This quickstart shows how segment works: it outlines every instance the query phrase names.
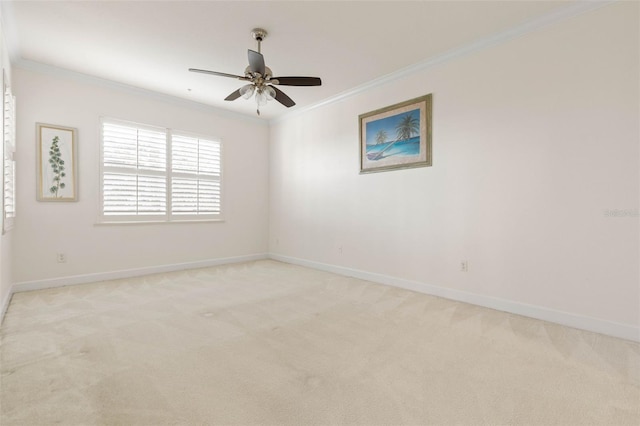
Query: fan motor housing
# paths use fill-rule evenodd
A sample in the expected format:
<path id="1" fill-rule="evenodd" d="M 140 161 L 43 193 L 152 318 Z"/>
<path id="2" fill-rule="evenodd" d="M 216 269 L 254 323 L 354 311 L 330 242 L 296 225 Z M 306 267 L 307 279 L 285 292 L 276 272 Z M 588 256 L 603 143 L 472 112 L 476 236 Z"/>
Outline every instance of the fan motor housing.
<path id="1" fill-rule="evenodd" d="M 273 74 L 270 68 L 266 66 L 265 67 L 265 76 L 262 78 L 266 79 L 270 79 L 273 75 Z M 244 72 L 246 77 L 253 78 L 253 74 L 252 74 L 249 66 L 247 67 L 246 67 Z"/>
<path id="2" fill-rule="evenodd" d="M 267 31 L 261 28 L 254 28 L 251 32 L 251 34 L 255 40 L 260 41 L 262 41 L 267 35 L 268 34 Z"/>

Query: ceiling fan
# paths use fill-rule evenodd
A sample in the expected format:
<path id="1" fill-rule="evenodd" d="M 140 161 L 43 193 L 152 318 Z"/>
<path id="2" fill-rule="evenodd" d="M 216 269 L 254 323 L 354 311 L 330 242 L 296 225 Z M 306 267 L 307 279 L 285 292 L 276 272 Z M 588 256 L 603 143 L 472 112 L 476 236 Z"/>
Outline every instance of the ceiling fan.
<path id="1" fill-rule="evenodd" d="M 239 80 L 251 82 L 228 95 L 225 100 L 232 101 L 240 97 L 248 99 L 255 94 L 255 98 L 257 103 L 257 114 L 260 115 L 260 107 L 266 105 L 268 101 L 275 99 L 288 108 L 294 106 L 295 102 L 274 85 L 291 86 L 321 86 L 321 79 L 317 77 L 274 77 L 270 68 L 265 66 L 265 61 L 261 51 L 261 43 L 267 35 L 267 31 L 260 28 L 256 28 L 252 30 L 251 34 L 258 44 L 258 52 L 248 49 L 248 57 L 249 65 L 245 70 L 243 76 L 207 70 L 190 68 L 189 71 L 225 77 L 235 78 Z"/>

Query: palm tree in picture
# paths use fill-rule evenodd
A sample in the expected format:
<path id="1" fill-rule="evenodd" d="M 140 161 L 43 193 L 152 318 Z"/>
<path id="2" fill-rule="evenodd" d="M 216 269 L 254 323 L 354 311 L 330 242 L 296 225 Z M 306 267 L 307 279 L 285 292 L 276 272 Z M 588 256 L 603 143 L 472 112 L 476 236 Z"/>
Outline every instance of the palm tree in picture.
<path id="1" fill-rule="evenodd" d="M 401 121 L 397 124 L 396 128 L 396 132 L 397 140 L 400 141 L 407 140 L 411 138 L 415 135 L 417 136 L 419 133 L 419 121 L 412 113 L 407 113 L 402 117 Z"/>
<path id="2" fill-rule="evenodd" d="M 376 144 L 382 144 L 386 142 L 388 137 L 388 136 L 387 132 L 383 129 L 382 129 L 378 131 L 375 137 Z"/>

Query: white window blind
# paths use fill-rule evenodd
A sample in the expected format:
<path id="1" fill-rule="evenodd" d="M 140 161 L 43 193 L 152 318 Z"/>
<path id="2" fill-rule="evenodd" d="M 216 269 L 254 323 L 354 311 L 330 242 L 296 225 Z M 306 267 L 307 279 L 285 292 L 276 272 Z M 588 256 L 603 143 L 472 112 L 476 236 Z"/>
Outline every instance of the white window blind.
<path id="1" fill-rule="evenodd" d="M 171 146 L 172 154 L 172 196 L 171 211 L 173 215 L 204 215 L 220 213 L 220 196 L 221 152 L 219 142 L 177 134 L 173 134 Z"/>
<path id="2" fill-rule="evenodd" d="M 112 120 L 103 120 L 102 135 L 102 206 L 101 217 L 106 221 L 119 221 L 138 220 L 163 221 L 219 218 L 221 213 L 221 142 L 191 136 L 185 133 L 173 133 L 168 129 L 160 129 Z"/>
<path id="3" fill-rule="evenodd" d="M 3 203 L 4 205 L 3 230 L 7 230 L 13 228 L 13 221 L 15 217 L 15 161 L 14 157 L 15 151 L 15 98 L 12 94 L 10 88 L 6 88 L 4 95 L 4 122 L 3 137 L 4 141 L 3 158 Z"/>
<path id="4" fill-rule="evenodd" d="M 166 157 L 167 147 L 166 132 L 105 122 L 103 126 L 103 215 L 108 216 L 166 216 L 167 208 Z"/>

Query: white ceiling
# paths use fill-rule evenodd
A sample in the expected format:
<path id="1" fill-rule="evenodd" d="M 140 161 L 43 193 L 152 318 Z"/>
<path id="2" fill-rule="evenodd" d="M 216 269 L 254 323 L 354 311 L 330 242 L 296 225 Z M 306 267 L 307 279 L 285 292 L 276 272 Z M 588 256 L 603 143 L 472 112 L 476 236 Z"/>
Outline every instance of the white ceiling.
<path id="1" fill-rule="evenodd" d="M 292 110 L 315 104 L 378 78 L 481 39 L 522 25 L 568 6 L 571 2 L 519 1 L 379 1 L 375 2 L 281 1 L 2 1 L 3 26 L 12 60 L 17 63 L 39 63 L 254 116 L 256 103 L 242 99 L 227 103 L 223 99 L 244 83 L 237 80 L 187 72 L 188 67 L 200 68 L 241 75 L 247 65 L 247 49 L 257 49 L 250 33 L 253 27 L 263 27 L 270 33 L 261 45 L 266 62 L 276 75 L 297 75 L 322 77 L 322 87 L 279 87 L 298 103 Z M 262 117 L 267 119 L 280 116 L 289 110 L 275 101 L 262 109 Z"/>

